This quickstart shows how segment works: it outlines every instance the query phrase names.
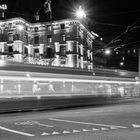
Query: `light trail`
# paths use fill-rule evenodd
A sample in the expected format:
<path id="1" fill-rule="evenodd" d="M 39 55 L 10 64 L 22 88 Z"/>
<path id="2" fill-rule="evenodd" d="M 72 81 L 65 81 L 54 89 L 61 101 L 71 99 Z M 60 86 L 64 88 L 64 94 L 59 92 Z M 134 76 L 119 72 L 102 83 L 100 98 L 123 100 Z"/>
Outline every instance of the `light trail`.
<path id="1" fill-rule="evenodd" d="M 97 80 L 91 79 L 93 80 L 89 79 L 77 79 L 61 78 L 44 78 L 32 77 L 26 78 L 28 77 L 13 76 L 0 76 L 0 79 L 7 80 L 13 80 L 11 81 L 16 80 L 31 81 L 41 81 L 56 82 L 63 82 L 61 81 L 70 82 L 75 82 L 79 83 L 77 82 L 84 83 L 112 83 L 116 84 L 114 83 L 127 84 L 136 84 L 136 81 L 125 81 L 119 80 L 121 81 L 117 80 L 119 81 L 111 80 L 100 80 L 102 79 Z"/>

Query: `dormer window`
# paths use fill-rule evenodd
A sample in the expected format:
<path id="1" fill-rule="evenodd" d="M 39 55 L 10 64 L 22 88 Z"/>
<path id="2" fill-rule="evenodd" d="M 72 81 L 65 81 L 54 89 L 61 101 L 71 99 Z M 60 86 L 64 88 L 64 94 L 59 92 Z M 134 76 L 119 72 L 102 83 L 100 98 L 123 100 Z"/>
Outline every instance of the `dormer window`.
<path id="1" fill-rule="evenodd" d="M 65 29 L 65 24 L 60 24 L 61 29 Z"/>

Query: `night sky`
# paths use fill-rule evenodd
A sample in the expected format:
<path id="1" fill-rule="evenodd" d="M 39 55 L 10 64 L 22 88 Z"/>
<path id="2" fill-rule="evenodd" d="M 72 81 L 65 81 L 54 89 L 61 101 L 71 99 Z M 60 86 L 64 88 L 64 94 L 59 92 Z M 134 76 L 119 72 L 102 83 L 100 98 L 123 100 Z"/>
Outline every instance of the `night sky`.
<path id="1" fill-rule="evenodd" d="M 111 41 L 122 33 L 122 36 L 121 36 L 115 40 L 120 40 L 116 43 L 114 43 L 107 45 L 110 47 L 118 45 L 128 44 L 120 50 L 117 50 L 123 52 L 121 55 L 128 55 L 126 54 L 122 54 L 125 52 L 122 51 L 126 51 L 130 48 L 139 48 L 140 44 L 140 42 L 136 41 L 140 41 L 140 10 L 140 6 L 138 0 L 52 0 L 52 13 L 53 17 L 52 20 L 55 20 L 69 18 L 74 18 L 74 14 L 77 8 L 78 8 L 80 4 L 86 12 L 87 16 L 86 20 L 84 22 L 86 21 L 87 26 L 89 29 L 94 31 L 100 35 L 100 37 L 103 37 L 103 41 L 107 44 L 111 42 Z M 27 21 L 35 22 L 34 14 L 35 14 L 40 7 L 42 7 L 39 13 L 40 17 L 40 21 L 38 22 L 45 22 L 50 21 L 49 17 L 45 13 L 43 7 L 45 0 L 0 0 L 0 4 L 5 3 L 8 5 L 8 9 L 5 14 L 5 18 L 20 17 L 24 17 L 22 18 L 29 20 Z M 131 42 L 137 42 L 138 43 L 131 44 Z M 114 60 L 117 57 L 113 56 Z M 129 30 L 126 29 L 130 26 Z M 133 58 L 129 60 L 133 61 Z"/>
<path id="2" fill-rule="evenodd" d="M 52 0 L 52 6 L 53 20 L 69 18 L 73 18 L 74 17 L 74 13 L 80 4 L 85 9 L 87 16 L 86 22 L 88 20 L 88 24 L 91 29 L 97 30 L 101 35 L 105 36 L 109 34 L 112 34 L 112 38 L 125 29 L 127 26 L 132 24 L 136 19 L 140 18 L 140 10 L 138 0 L 87 0 Z M 16 17 L 22 17 L 33 22 L 35 18 L 33 18 L 34 15 L 40 7 L 44 4 L 45 0 L 1 0 L 0 4 L 1 3 L 5 3 L 8 5 L 8 9 L 5 18 Z M 48 17 L 44 12 L 43 6 L 39 12 L 40 16 L 40 21 L 47 21 L 51 20 Z M 107 42 L 111 39 L 106 37 L 105 37 Z"/>

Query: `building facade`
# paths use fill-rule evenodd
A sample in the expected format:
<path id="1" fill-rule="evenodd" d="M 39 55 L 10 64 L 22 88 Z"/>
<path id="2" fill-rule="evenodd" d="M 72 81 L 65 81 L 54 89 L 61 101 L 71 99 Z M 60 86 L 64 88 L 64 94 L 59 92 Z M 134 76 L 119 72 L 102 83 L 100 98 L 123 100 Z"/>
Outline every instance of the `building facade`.
<path id="1" fill-rule="evenodd" d="M 93 66 L 93 42 L 96 37 L 96 34 L 90 32 L 77 20 L 71 20 L 71 19 L 47 22 L 43 23 L 30 23 L 25 20 L 21 18 L 15 18 L 11 19 L 5 20 L 0 21 L 0 59 L 10 61 L 14 61 L 22 63 L 37 64 L 42 65 L 57 66 L 77 68 L 91 70 L 92 72 Z"/>

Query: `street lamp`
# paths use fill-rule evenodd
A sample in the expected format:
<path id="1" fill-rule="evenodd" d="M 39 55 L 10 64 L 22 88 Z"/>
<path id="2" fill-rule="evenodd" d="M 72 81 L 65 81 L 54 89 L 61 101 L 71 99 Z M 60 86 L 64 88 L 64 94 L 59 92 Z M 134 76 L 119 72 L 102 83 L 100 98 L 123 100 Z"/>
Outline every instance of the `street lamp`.
<path id="1" fill-rule="evenodd" d="M 104 55 L 110 55 L 111 54 L 111 50 L 110 49 L 106 49 L 104 53 L 106 54 Z"/>
<path id="2" fill-rule="evenodd" d="M 2 14 L 3 15 L 1 15 L 3 19 L 4 17 L 4 11 L 7 10 L 7 5 L 6 4 L 2 4 L 1 6 L 0 4 L 0 10 Z"/>
<path id="3" fill-rule="evenodd" d="M 124 62 L 120 62 L 120 66 L 124 66 Z"/>
<path id="4" fill-rule="evenodd" d="M 85 18 L 86 17 L 86 13 L 85 12 L 82 8 L 82 6 L 79 6 L 79 8 L 76 12 L 76 17 L 79 19 Z"/>

